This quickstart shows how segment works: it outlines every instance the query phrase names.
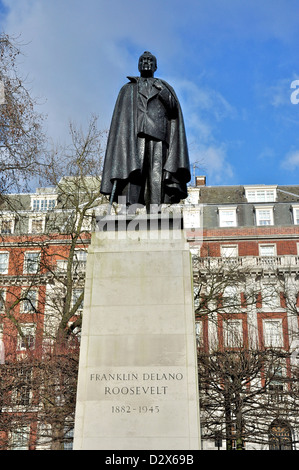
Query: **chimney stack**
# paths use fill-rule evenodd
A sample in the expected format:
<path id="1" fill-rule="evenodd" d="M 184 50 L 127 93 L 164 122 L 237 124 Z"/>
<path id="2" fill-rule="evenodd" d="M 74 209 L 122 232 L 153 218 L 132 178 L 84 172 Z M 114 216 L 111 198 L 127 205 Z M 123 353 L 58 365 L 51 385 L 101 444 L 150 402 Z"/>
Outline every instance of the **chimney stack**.
<path id="1" fill-rule="evenodd" d="M 196 176 L 196 187 L 201 186 L 206 186 L 206 176 Z"/>

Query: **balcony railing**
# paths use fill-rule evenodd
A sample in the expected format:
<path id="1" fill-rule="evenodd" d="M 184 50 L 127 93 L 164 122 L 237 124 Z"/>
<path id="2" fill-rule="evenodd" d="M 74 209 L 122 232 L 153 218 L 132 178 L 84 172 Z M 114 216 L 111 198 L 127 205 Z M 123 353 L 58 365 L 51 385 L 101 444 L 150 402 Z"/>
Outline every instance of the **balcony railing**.
<path id="1" fill-rule="evenodd" d="M 86 268 L 86 261 L 74 261 L 72 265 L 72 271 L 75 272 L 85 272 Z M 67 269 L 68 260 L 58 260 L 57 263 L 57 267 L 56 271 L 58 272 L 65 273 Z"/>
<path id="2" fill-rule="evenodd" d="M 212 268 L 218 269 L 222 267 L 225 268 L 234 267 L 253 268 L 280 268 L 287 269 L 299 269 L 299 256 L 289 255 L 283 255 L 279 256 L 254 256 L 232 257 L 198 257 L 195 262 L 198 263 L 198 267 L 207 269 Z"/>

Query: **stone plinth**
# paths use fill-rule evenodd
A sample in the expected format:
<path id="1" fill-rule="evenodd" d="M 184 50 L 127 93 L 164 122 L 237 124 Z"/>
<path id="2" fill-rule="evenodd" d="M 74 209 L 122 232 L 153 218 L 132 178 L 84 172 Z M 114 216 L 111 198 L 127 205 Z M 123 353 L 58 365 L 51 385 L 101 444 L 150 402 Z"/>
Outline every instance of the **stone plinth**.
<path id="1" fill-rule="evenodd" d="M 137 228 L 135 220 L 135 228 L 128 231 L 128 224 L 121 229 L 94 232 L 88 254 L 76 413 L 74 449 L 104 449 L 108 450 L 149 449 L 200 449 L 197 371 L 192 284 L 192 271 L 189 249 L 180 226 L 173 225 L 167 230 L 150 230 L 145 226 Z"/>

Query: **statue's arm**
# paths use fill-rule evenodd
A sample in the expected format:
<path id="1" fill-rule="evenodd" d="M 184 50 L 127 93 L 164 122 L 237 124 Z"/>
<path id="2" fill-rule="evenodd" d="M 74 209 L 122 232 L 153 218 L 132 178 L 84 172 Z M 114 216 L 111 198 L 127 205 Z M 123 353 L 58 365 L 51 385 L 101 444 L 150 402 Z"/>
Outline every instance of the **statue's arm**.
<path id="1" fill-rule="evenodd" d="M 173 119 L 177 117 L 178 109 L 177 101 L 176 99 L 170 91 L 165 87 L 163 87 L 161 91 L 159 93 L 159 98 L 163 103 L 165 107 L 170 118 Z"/>

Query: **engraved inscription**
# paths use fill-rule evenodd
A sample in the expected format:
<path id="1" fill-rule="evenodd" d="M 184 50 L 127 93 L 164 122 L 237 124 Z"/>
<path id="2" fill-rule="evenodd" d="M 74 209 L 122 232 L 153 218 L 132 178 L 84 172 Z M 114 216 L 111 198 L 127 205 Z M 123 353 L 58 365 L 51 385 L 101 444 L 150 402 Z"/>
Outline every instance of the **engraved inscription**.
<path id="1" fill-rule="evenodd" d="M 133 372 L 123 373 L 117 372 L 113 373 L 109 372 L 96 372 L 89 375 L 90 382 L 99 384 L 101 392 L 104 398 L 110 399 L 123 397 L 122 399 L 129 397 L 133 398 L 139 396 L 150 397 L 148 396 L 156 397 L 160 396 L 161 398 L 169 394 L 177 382 L 182 382 L 185 376 L 180 372 L 155 373 L 151 372 Z M 110 411 L 114 414 L 129 414 L 133 413 L 142 414 L 147 414 L 151 413 L 155 414 L 160 412 L 160 406 L 142 403 L 135 404 L 118 403 L 112 406 Z"/>

